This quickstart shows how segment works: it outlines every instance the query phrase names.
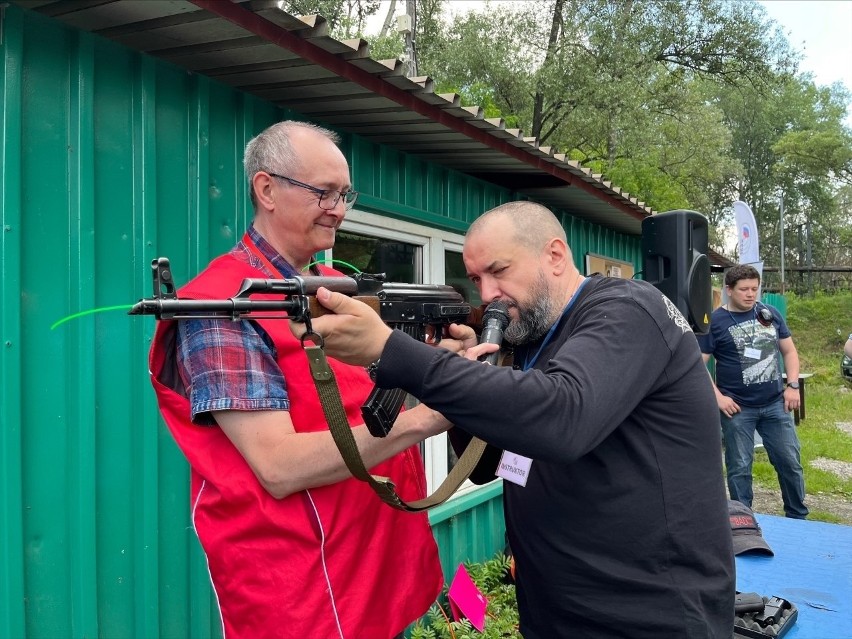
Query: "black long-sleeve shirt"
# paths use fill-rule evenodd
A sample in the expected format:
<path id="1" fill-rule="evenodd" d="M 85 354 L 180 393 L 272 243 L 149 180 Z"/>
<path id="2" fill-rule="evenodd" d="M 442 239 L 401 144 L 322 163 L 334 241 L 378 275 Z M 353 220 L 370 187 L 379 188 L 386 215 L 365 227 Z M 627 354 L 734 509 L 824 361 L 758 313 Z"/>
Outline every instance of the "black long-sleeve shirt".
<path id="1" fill-rule="evenodd" d="M 443 414 L 459 428 L 495 446 L 533 459 L 526 486 L 503 484 L 508 539 L 516 561 L 521 631 L 525 639 L 632 637 L 730 638 L 734 624 L 734 564 L 723 479 L 718 412 L 710 381 L 695 338 L 681 314 L 658 290 L 643 282 L 592 277 L 562 317 L 551 339 L 514 349 L 515 368 L 485 366 L 421 343 L 395 331 L 382 354 L 377 383 L 401 387 Z M 534 359 L 530 370 L 520 369 Z"/>

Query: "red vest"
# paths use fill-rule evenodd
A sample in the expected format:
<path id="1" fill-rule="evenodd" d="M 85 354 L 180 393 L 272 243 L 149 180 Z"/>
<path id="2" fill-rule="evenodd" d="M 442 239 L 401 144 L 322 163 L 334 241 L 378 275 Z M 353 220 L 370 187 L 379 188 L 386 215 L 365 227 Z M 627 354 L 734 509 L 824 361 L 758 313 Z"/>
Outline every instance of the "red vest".
<path id="1" fill-rule="evenodd" d="M 160 408 L 168 428 L 191 465 L 191 508 L 194 527 L 204 550 L 222 617 L 225 638 L 391 639 L 427 611 L 442 589 L 443 578 L 434 539 L 425 513 L 416 514 L 399 511 L 384 504 L 367 484 L 353 478 L 331 485 L 305 490 L 277 501 L 265 490 L 237 450 L 218 426 L 201 426 L 191 423 L 189 400 L 171 389 L 168 380 L 174 377 L 174 322 L 159 321 L 150 354 L 150 369 Z M 292 422 L 297 432 L 328 430 L 304 351 L 284 320 L 258 320 L 277 345 L 279 366 L 285 373 Z M 181 290 L 180 297 L 222 299 L 235 294 L 243 278 L 268 276 L 226 254 L 212 262 L 205 271 Z M 374 467 L 369 472 L 392 478 L 401 497 L 408 502 L 426 496 L 423 462 L 416 446 Z M 360 408 L 373 386 L 363 369 L 330 359 L 350 425 L 361 424 Z M 340 274 L 324 268 L 324 274 Z"/>

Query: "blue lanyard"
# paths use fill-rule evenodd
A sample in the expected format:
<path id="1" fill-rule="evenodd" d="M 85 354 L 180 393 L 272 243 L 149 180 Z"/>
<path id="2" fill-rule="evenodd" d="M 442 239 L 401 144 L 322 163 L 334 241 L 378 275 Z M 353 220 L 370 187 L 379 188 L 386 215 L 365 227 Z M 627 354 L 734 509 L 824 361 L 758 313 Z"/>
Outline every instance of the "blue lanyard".
<path id="1" fill-rule="evenodd" d="M 589 279 L 584 279 L 560 314 L 556 321 L 550 328 L 538 350 L 532 359 L 533 360 L 525 360 L 522 370 L 527 371 L 534 365 L 541 353 L 552 338 L 565 313 L 572 307 L 580 292 L 588 280 Z"/>

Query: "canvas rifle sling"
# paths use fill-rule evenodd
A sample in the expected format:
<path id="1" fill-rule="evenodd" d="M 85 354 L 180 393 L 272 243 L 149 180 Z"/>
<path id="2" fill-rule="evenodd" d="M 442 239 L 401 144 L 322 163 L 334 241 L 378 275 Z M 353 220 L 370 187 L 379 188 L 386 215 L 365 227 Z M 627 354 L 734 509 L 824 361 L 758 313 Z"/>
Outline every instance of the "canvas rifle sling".
<path id="1" fill-rule="evenodd" d="M 350 429 L 333 372 L 327 362 L 322 346 L 322 338 L 313 332 L 308 320 L 307 331 L 300 341 L 308 357 L 310 368 L 331 433 L 347 467 L 354 477 L 368 483 L 384 502 L 395 508 L 411 512 L 418 512 L 439 504 L 449 498 L 472 472 L 486 447 L 485 442 L 473 437 L 455 466 L 435 492 L 427 498 L 411 502 L 405 502 L 395 493 L 395 486 L 389 478 L 371 475 L 365 467 Z M 260 259 L 269 271 L 282 279 L 283 276 L 258 248 L 246 231 L 242 239 L 251 252 Z M 319 344 L 309 345 L 305 339 L 319 339 Z"/>
<path id="2" fill-rule="evenodd" d="M 354 477 L 368 483 L 384 502 L 397 509 L 410 512 L 419 512 L 445 502 L 469 476 L 478 463 L 486 446 L 486 442 L 474 437 L 469 443 L 456 464 L 442 483 L 431 495 L 423 499 L 410 502 L 406 502 L 397 495 L 394 484 L 390 478 L 372 475 L 367 470 L 361 457 L 346 417 L 333 371 L 328 364 L 322 345 L 308 344 L 305 340 L 306 334 L 302 339 L 303 347 L 308 357 L 311 372 L 330 431 L 347 467 Z"/>

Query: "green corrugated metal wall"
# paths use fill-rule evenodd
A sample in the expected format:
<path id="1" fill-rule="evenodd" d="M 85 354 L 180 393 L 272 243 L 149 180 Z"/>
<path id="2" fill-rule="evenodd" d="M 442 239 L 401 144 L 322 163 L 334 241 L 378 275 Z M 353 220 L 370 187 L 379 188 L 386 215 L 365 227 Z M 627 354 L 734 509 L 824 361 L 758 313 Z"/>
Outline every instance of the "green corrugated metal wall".
<path id="1" fill-rule="evenodd" d="M 207 637 L 220 635 L 218 616 L 210 591 L 205 565 L 188 517 L 188 469 L 160 420 L 147 377 L 147 351 L 154 326 L 150 318 L 130 318 L 122 310 L 83 317 L 51 330 L 51 324 L 68 314 L 96 307 L 128 304 L 151 294 L 150 260 L 168 255 L 178 284 L 195 274 L 211 257 L 231 247 L 247 225 L 249 206 L 240 162 L 245 142 L 267 125 L 290 115 L 267 103 L 10 5 L 3 23 L 0 76 L 0 159 L 2 166 L 0 265 L 2 361 L 0 367 L 0 637 Z M 477 213 L 514 197 L 513 193 L 349 136 L 345 140 L 362 208 L 462 233 Z M 484 559 L 503 545 L 502 504 L 498 487 L 489 487 L 431 513 L 447 571 L 464 559 Z M 562 215 L 579 264 L 586 250 L 638 263 L 640 242 Z"/>
<path id="2" fill-rule="evenodd" d="M 775 307 L 786 321 L 787 315 L 787 302 L 786 298 L 783 294 L 773 293 L 763 293 L 761 299 L 762 303 Z"/>
<path id="3" fill-rule="evenodd" d="M 458 565 L 466 560 L 478 561 L 490 558 L 498 551 L 505 547 L 505 528 L 503 520 L 502 482 L 497 481 L 477 490 L 455 498 L 429 511 L 429 519 L 434 531 L 446 580 L 451 579 Z"/>

